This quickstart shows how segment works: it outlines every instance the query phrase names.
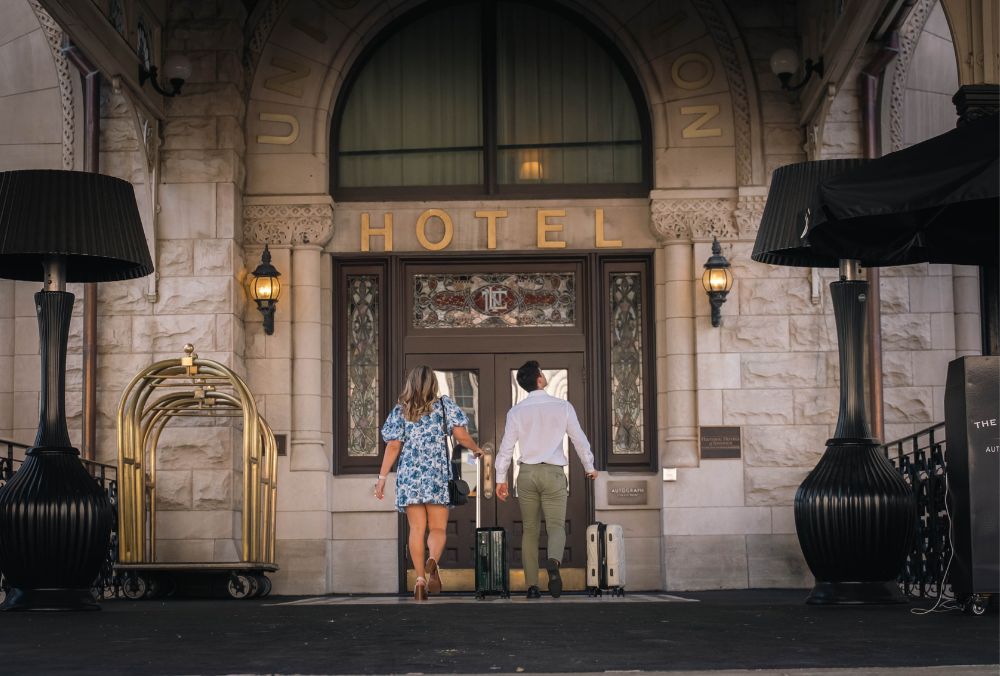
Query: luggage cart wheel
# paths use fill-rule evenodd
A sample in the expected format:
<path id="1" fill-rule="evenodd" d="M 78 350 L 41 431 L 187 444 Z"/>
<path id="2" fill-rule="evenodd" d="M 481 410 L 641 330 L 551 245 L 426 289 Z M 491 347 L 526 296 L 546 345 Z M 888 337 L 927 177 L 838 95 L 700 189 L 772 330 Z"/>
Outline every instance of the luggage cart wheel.
<path id="1" fill-rule="evenodd" d="M 253 576 L 241 573 L 234 573 L 230 575 L 227 585 L 227 590 L 231 598 L 236 599 L 252 598 L 256 593 L 258 588 L 257 583 Z"/>
<path id="2" fill-rule="evenodd" d="M 988 595 L 980 594 L 973 594 L 967 599 L 965 606 L 966 611 L 976 616 L 980 616 L 985 613 L 988 605 L 989 597 Z"/>
<path id="3" fill-rule="evenodd" d="M 253 577 L 255 578 L 258 587 L 256 596 L 262 598 L 266 597 L 271 593 L 272 587 L 272 581 L 263 573 L 255 573 Z"/>
<path id="4" fill-rule="evenodd" d="M 146 580 L 143 576 L 135 574 L 129 574 L 125 579 L 122 585 L 122 592 L 126 598 L 133 600 L 139 600 L 146 596 L 148 589 L 148 584 Z"/>

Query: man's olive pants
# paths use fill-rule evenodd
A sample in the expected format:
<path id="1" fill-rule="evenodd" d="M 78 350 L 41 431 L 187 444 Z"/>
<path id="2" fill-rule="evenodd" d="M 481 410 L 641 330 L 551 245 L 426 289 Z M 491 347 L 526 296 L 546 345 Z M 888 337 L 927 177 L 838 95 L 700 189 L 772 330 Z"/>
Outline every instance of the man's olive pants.
<path id="1" fill-rule="evenodd" d="M 537 586 L 539 568 L 538 555 L 541 518 L 544 514 L 547 536 L 547 557 L 561 562 L 566 541 L 565 520 L 567 501 L 567 485 L 563 467 L 545 464 L 520 464 L 516 488 L 523 526 L 522 549 L 522 562 L 527 586 Z"/>

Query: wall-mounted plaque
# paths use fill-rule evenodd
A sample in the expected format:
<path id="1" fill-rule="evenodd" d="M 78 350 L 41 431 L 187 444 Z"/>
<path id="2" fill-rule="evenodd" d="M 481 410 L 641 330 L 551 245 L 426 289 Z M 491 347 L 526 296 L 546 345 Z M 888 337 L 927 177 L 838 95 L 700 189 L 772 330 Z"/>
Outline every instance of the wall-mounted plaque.
<path id="1" fill-rule="evenodd" d="M 635 481 L 607 481 L 607 501 L 608 505 L 648 505 L 647 481 L 643 480 Z"/>
<path id="2" fill-rule="evenodd" d="M 700 450 L 702 459 L 739 459 L 741 455 L 741 427 L 700 427 Z"/>

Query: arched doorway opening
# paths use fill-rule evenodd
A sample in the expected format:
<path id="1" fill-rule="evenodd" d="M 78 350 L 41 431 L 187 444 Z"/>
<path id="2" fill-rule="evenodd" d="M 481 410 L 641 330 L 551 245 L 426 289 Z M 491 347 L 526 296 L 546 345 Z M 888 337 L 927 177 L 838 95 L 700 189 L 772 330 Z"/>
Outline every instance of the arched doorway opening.
<path id="1" fill-rule="evenodd" d="M 502 1 L 428 4 L 388 26 L 360 55 L 336 104 L 331 133 L 331 192 L 337 205 L 360 203 L 360 252 L 334 254 L 334 313 L 345 317 L 335 341 L 335 399 L 347 403 L 335 416 L 336 469 L 340 474 L 376 471 L 382 448 L 378 429 L 395 400 L 404 372 L 419 363 L 434 367 L 441 388 L 464 408 L 480 444 L 500 445 L 507 410 L 523 396 L 512 376 L 524 361 L 537 358 L 548 373 L 552 394 L 571 400 L 598 455 L 598 465 L 649 469 L 654 463 L 651 251 L 626 246 L 605 230 L 603 200 L 648 197 L 652 171 L 649 114 L 636 79 L 621 56 L 599 32 L 555 4 Z M 564 576 L 568 588 L 584 588 L 584 532 L 594 513 L 594 495 L 568 442 L 565 448 L 569 494 Z M 475 504 L 452 510 L 444 568 L 446 588 L 473 588 Z M 481 471 L 481 521 L 508 529 L 514 589 L 524 585 L 520 550 L 522 529 L 518 503 L 494 500 L 489 465 Z M 400 520 L 400 587 L 409 588 L 405 521 Z M 534 234 L 535 252 L 511 244 L 529 230 Z M 570 232 L 590 227 L 594 239 L 573 241 Z M 415 214 L 406 202 L 427 202 Z M 524 200 L 545 205 L 562 208 L 529 208 Z M 633 205 L 648 218 L 648 205 Z M 476 469 L 465 467 L 473 485 Z"/>

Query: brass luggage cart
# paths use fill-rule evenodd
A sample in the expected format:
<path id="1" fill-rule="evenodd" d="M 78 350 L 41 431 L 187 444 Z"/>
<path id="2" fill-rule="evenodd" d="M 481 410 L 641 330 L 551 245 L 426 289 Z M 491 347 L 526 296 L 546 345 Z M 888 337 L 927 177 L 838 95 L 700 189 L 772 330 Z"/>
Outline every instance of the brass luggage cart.
<path id="1" fill-rule="evenodd" d="M 223 591 L 233 598 L 264 596 L 271 591 L 271 582 L 265 573 L 276 571 L 275 544 L 277 449 L 274 433 L 259 414 L 248 386 L 237 374 L 219 362 L 199 358 L 189 343 L 182 358 L 160 361 L 138 373 L 124 390 L 117 413 L 118 467 L 118 561 L 115 565 L 125 597 L 135 599 L 166 594 L 179 587 Z M 242 475 L 241 560 L 233 562 L 156 562 L 156 459 L 158 442 L 165 425 L 175 417 L 242 418 Z"/>

